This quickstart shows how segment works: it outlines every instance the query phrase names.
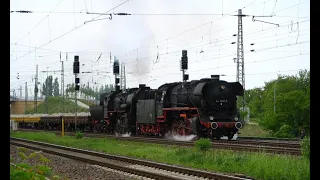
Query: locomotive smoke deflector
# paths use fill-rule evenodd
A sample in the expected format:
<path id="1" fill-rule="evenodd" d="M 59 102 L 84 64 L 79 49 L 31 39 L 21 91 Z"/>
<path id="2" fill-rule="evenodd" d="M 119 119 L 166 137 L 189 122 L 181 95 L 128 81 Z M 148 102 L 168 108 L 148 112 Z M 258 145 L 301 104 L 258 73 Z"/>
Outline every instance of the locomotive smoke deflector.
<path id="1" fill-rule="evenodd" d="M 244 90 L 242 85 L 238 82 L 229 83 L 232 85 L 232 88 L 237 96 L 243 96 L 244 94 Z"/>
<path id="2" fill-rule="evenodd" d="M 202 90 L 204 86 L 206 83 L 207 82 L 202 82 L 204 83 L 199 83 L 195 88 L 193 94 L 194 92 L 194 96 L 202 96 Z"/>
<path id="3" fill-rule="evenodd" d="M 199 83 L 195 88 L 193 94 L 194 92 L 194 96 L 202 96 L 202 90 L 206 83 L 207 82 L 201 82 L 203 83 Z M 210 80 L 210 79 L 213 80 L 219 81 L 220 79 L 220 75 L 211 75 L 211 78 L 207 80 L 211 81 Z M 204 78 L 203 80 L 205 80 Z"/>

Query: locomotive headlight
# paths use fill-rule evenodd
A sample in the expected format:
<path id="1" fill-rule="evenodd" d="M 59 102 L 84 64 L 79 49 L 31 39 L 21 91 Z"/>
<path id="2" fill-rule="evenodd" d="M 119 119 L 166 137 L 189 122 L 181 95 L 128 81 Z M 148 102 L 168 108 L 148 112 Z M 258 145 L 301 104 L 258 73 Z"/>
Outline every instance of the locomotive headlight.
<path id="1" fill-rule="evenodd" d="M 215 118 L 213 116 L 209 116 L 209 119 L 212 120 Z"/>
<path id="2" fill-rule="evenodd" d="M 219 88 L 220 91 L 224 91 L 226 87 L 223 85 L 222 84 Z"/>
<path id="3" fill-rule="evenodd" d="M 238 117 L 235 117 L 234 120 L 237 121 L 238 121 Z"/>

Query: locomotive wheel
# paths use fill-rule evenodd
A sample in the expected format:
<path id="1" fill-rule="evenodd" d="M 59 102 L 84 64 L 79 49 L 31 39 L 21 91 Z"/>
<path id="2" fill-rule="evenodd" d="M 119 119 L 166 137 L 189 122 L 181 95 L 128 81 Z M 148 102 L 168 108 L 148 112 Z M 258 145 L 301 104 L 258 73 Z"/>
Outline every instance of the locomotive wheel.
<path id="1" fill-rule="evenodd" d="M 124 134 L 128 133 L 128 122 L 126 118 L 121 119 L 119 118 L 117 122 L 116 128 L 116 132 L 120 134 Z"/>
<path id="2" fill-rule="evenodd" d="M 171 130 L 172 130 L 172 134 L 174 135 L 178 135 L 183 136 L 190 135 L 192 131 L 193 130 L 187 129 L 190 128 L 190 124 L 186 124 L 183 119 L 178 119 L 173 122 Z"/>

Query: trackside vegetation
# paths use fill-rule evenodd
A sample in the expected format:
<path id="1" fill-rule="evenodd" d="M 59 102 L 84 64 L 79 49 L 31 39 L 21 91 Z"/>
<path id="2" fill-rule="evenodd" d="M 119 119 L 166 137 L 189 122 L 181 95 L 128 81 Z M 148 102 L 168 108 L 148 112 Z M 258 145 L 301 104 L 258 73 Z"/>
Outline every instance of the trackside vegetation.
<path id="1" fill-rule="evenodd" d="M 295 75 L 278 75 L 277 79 L 265 83 L 264 87 L 259 87 L 251 89 L 245 91 L 245 101 L 246 105 L 250 110 L 250 119 L 253 119 L 274 137 L 288 138 L 299 137 L 303 128 L 307 136 L 310 131 L 310 70 L 301 70 Z M 238 104 L 239 108 L 243 103 L 239 102 Z M 237 100 L 241 101 L 242 97 Z"/>
<path id="2" fill-rule="evenodd" d="M 50 160 L 46 158 L 41 154 L 37 152 L 27 152 L 27 149 L 23 147 L 18 147 L 17 150 L 20 161 L 19 163 L 13 163 L 13 159 L 14 158 L 10 157 L 10 179 L 13 180 L 22 180 L 27 179 L 40 180 L 44 180 L 49 177 L 51 177 L 49 178 L 55 180 L 62 179 L 58 176 L 52 174 L 52 169 L 48 166 L 48 162 L 50 162 Z M 32 165 L 28 162 L 33 161 L 37 162 L 36 164 Z"/>
<path id="3" fill-rule="evenodd" d="M 210 149 L 211 147 L 211 141 L 209 139 L 205 138 L 200 138 L 200 139 L 196 141 L 195 146 L 195 148 L 199 150 L 200 151 L 206 151 Z"/>
<path id="4" fill-rule="evenodd" d="M 242 136 L 257 137 L 272 137 L 272 134 L 266 130 L 264 130 L 262 126 L 258 124 L 252 124 L 246 123 L 244 127 L 238 131 L 241 133 L 237 135 L 240 137 Z"/>
<path id="5" fill-rule="evenodd" d="M 64 101 L 65 113 L 74 113 L 75 111 L 75 103 L 74 103 L 68 99 L 64 99 L 61 97 L 57 97 L 49 96 L 48 99 L 48 114 L 58 113 L 62 112 L 61 111 L 62 104 Z M 46 114 L 46 102 L 44 102 L 37 106 L 37 113 L 40 114 Z M 78 106 L 77 109 L 78 112 L 88 112 L 88 109 Z M 26 113 L 29 114 L 33 114 L 35 113 L 33 108 L 29 108 Z"/>
<path id="6" fill-rule="evenodd" d="M 89 138 L 85 137 L 77 139 L 77 138 L 70 136 L 57 136 L 53 133 L 43 132 L 21 132 L 17 131 L 10 133 L 12 137 L 22 138 L 50 143 L 84 149 L 98 151 L 106 153 L 138 158 L 164 163 L 217 172 L 229 174 L 242 174 L 255 179 L 272 180 L 278 179 L 303 180 L 310 179 L 310 162 L 308 158 L 288 155 L 278 155 L 254 152 L 236 152 L 229 150 L 207 149 L 205 140 L 200 141 L 197 148 L 170 146 L 169 149 L 167 145 L 147 144 L 141 142 L 121 141 L 115 139 L 105 138 Z"/>
<path id="7" fill-rule="evenodd" d="M 304 157 L 310 160 L 310 137 L 305 137 L 301 142 L 302 154 Z"/>

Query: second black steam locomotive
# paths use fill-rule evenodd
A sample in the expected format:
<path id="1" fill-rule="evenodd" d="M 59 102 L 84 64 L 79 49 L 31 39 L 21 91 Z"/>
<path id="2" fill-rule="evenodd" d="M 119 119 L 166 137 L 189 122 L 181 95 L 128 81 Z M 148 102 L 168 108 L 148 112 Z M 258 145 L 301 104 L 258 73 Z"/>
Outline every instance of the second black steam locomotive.
<path id="1" fill-rule="evenodd" d="M 238 82 L 228 82 L 220 80 L 218 75 L 214 75 L 209 78 L 184 82 L 176 82 L 163 84 L 157 89 L 151 89 L 143 84 L 140 84 L 138 88 L 133 88 L 124 90 L 116 89 L 116 91 L 109 93 L 100 94 L 100 103 L 98 107 L 90 106 L 90 112 L 95 129 L 101 132 L 116 133 L 129 133 L 139 135 L 147 135 L 162 136 L 169 132 L 179 135 L 187 135 L 196 134 L 199 138 L 203 137 L 220 139 L 223 136 L 227 136 L 230 141 L 243 124 L 237 106 L 237 96 L 243 96 L 244 91 L 242 85 Z"/>

